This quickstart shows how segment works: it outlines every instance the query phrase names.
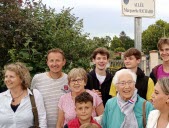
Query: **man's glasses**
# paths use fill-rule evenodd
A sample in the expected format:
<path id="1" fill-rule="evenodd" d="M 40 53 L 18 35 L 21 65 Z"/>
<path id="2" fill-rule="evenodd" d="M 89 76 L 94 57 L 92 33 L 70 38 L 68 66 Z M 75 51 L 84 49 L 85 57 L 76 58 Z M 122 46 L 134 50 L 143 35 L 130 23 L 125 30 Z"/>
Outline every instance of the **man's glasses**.
<path id="1" fill-rule="evenodd" d="M 69 81 L 73 84 L 75 84 L 76 82 L 79 83 L 80 83 L 84 80 L 81 78 L 77 79 L 73 79 Z"/>
<path id="2" fill-rule="evenodd" d="M 126 84 L 130 86 L 136 83 L 133 81 L 125 81 L 127 82 L 123 81 L 116 84 L 118 85 L 123 86 L 127 85 Z"/>

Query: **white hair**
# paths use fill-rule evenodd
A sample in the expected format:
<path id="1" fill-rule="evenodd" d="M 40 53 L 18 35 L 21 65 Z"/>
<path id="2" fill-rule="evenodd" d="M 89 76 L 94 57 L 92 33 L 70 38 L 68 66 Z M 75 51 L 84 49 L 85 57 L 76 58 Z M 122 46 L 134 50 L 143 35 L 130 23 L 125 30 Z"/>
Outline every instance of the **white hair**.
<path id="1" fill-rule="evenodd" d="M 137 75 L 135 75 L 137 74 L 133 72 L 129 69 L 122 69 L 118 71 L 117 71 L 114 76 L 113 79 L 113 84 L 116 85 L 119 81 L 119 77 L 124 74 L 128 74 L 132 76 L 134 82 L 136 82 Z"/>

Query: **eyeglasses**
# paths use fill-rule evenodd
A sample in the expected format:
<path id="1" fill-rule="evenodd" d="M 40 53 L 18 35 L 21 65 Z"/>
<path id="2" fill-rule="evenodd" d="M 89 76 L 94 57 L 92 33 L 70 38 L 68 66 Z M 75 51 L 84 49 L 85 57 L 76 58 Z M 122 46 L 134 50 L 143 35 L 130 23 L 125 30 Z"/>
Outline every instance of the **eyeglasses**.
<path id="1" fill-rule="evenodd" d="M 69 81 L 73 84 L 75 84 L 76 82 L 79 83 L 80 83 L 84 80 L 81 78 L 77 79 L 73 79 Z"/>
<path id="2" fill-rule="evenodd" d="M 130 86 L 136 83 L 133 81 L 125 81 L 127 82 L 123 81 L 118 83 L 116 84 L 122 86 L 123 86 L 127 84 Z"/>

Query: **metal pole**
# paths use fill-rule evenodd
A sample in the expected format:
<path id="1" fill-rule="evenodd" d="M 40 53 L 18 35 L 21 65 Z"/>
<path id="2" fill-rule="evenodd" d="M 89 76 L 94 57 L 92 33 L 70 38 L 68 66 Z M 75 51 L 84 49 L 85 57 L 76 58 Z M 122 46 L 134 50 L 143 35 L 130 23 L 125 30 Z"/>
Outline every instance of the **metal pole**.
<path id="1" fill-rule="evenodd" d="M 141 51 L 142 51 L 142 18 L 140 17 L 135 17 L 134 20 L 134 26 L 135 24 L 134 28 L 135 32 L 134 30 L 135 34 L 135 45 L 134 43 L 135 47 L 136 48 Z"/>
<path id="2" fill-rule="evenodd" d="M 164 37 L 166 37 L 165 32 L 165 27 L 163 28 L 164 30 Z"/>

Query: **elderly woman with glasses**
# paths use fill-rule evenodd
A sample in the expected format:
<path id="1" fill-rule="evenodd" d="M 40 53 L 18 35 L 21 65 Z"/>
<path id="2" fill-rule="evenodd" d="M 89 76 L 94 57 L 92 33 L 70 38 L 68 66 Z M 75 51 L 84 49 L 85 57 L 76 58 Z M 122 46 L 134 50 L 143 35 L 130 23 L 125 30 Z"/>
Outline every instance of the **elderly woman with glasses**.
<path id="1" fill-rule="evenodd" d="M 101 123 L 103 128 L 142 128 L 146 126 L 143 126 L 143 104 L 145 100 L 146 99 L 141 98 L 137 93 L 137 89 L 135 88 L 136 78 L 137 77 L 136 74 L 129 69 L 122 69 L 118 71 L 117 71 L 113 79 L 113 83 L 116 87 L 118 92 L 116 97 L 109 99 L 107 103 L 106 104 L 104 113 L 102 119 L 102 123 Z M 146 120 L 147 120 L 149 112 L 154 109 L 151 103 L 147 101 L 145 105 L 145 114 Z"/>
<path id="2" fill-rule="evenodd" d="M 92 114 L 93 117 L 98 116 L 102 114 L 103 114 L 104 108 L 102 100 L 97 94 L 91 91 L 84 88 L 87 82 L 87 75 L 86 71 L 82 68 L 73 68 L 68 74 L 68 81 L 69 87 L 71 90 L 72 91 L 62 96 L 61 97 L 59 101 L 58 108 L 59 108 L 58 113 L 57 125 L 56 128 L 61 128 L 71 120 L 75 118 L 76 118 L 75 105 L 75 97 L 82 93 L 83 92 L 88 92 L 93 98 L 93 104 L 94 110 Z M 82 113 L 84 117 L 84 121 L 87 116 L 85 113 L 84 113 Z"/>

